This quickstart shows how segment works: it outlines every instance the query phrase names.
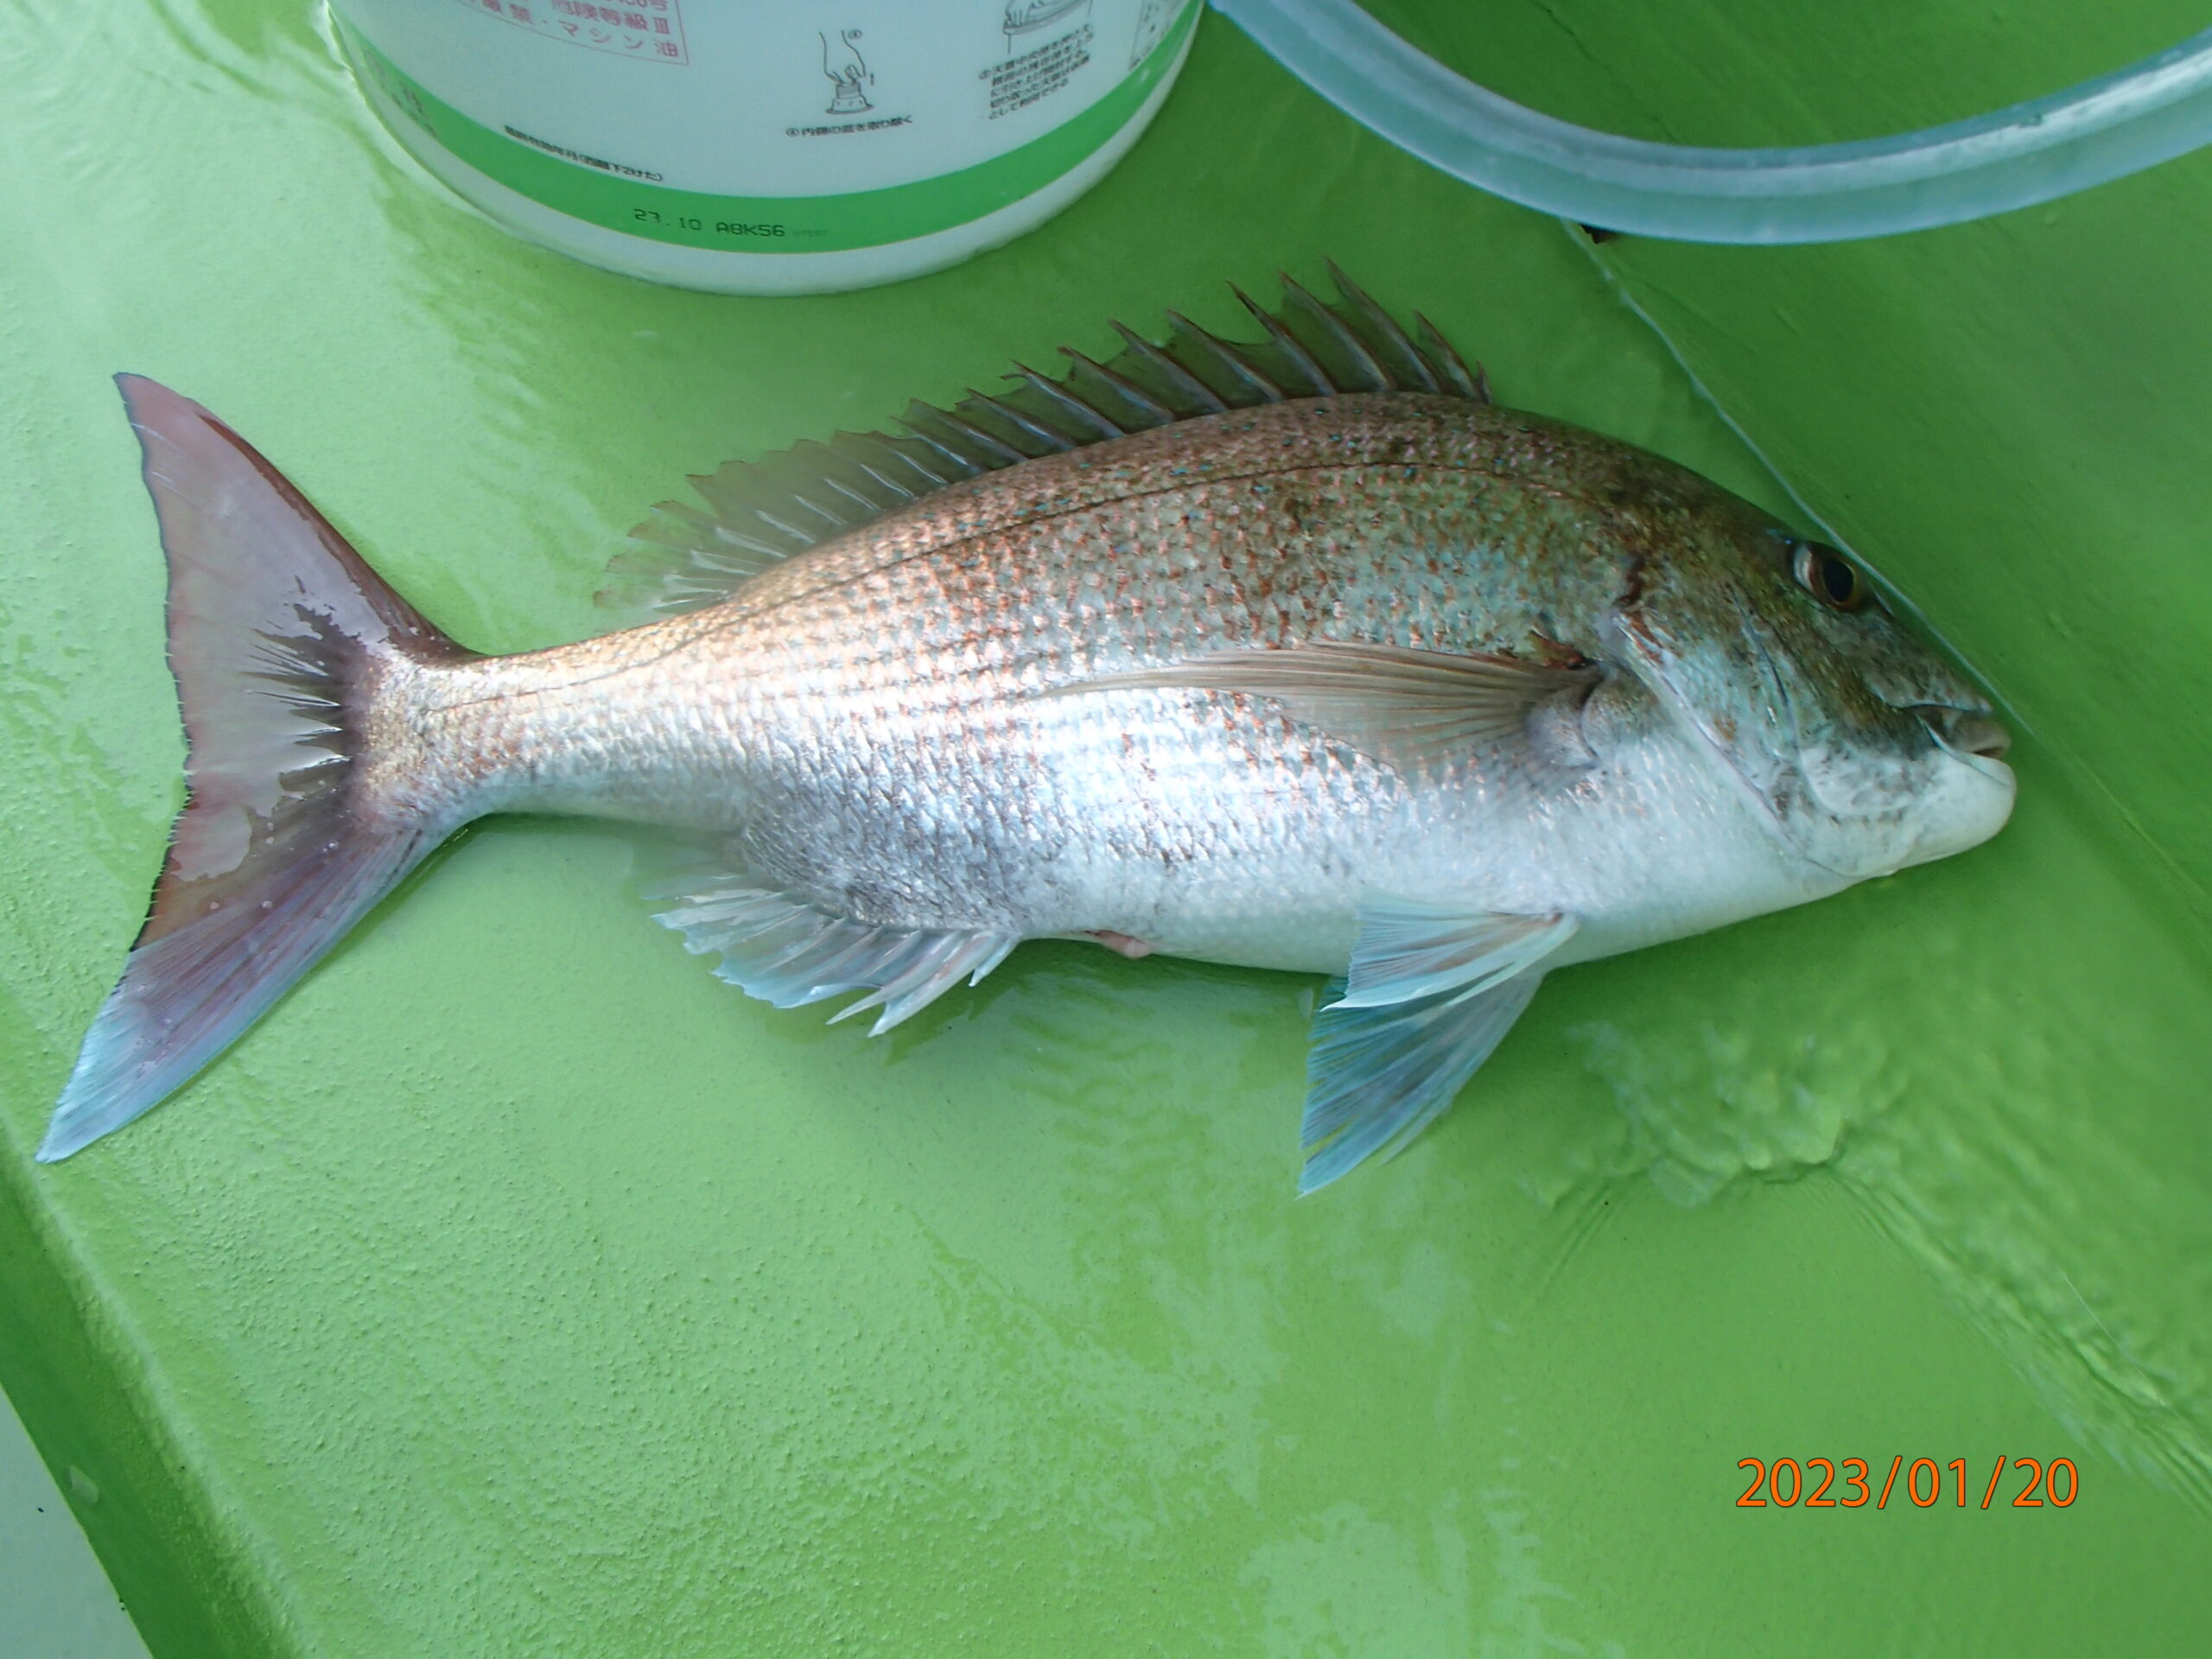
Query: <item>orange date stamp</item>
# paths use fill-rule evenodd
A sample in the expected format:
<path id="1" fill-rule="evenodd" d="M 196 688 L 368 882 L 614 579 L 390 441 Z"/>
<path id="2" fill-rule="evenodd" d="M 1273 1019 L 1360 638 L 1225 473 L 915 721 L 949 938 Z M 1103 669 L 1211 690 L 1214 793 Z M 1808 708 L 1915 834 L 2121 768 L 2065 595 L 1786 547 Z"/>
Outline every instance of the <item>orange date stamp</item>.
<path id="1" fill-rule="evenodd" d="M 1942 1463 L 1924 1456 L 1908 1462 L 1900 1453 L 1893 1458 L 1876 1496 L 1868 1462 L 1859 1458 L 1764 1460 L 1752 1456 L 1738 1460 L 1739 1470 L 1751 1471 L 1750 1483 L 1735 1503 L 1739 1508 L 1887 1508 L 1898 1488 L 1914 1508 L 1936 1508 L 1949 1491 L 1955 1508 L 1970 1507 L 1968 1466 L 1964 1458 Z M 2016 1509 L 2067 1508 L 2078 1497 L 2078 1472 L 2071 1459 L 1999 1458 L 1980 1492 L 1978 1508 L 1986 1510 L 1998 1504 Z M 2025 1471 L 2024 1480 L 2015 1491 L 2007 1478 L 2008 1465 L 2016 1482 Z M 2010 1503 L 2002 1503 L 2002 1493 L 2010 1490 Z"/>

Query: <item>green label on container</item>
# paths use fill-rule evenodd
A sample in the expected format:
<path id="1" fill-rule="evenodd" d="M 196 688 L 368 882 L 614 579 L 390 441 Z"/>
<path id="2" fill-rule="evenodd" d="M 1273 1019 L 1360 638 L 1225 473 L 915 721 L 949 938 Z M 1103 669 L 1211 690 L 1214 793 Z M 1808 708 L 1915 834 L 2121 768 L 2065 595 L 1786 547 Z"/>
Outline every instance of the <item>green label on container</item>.
<path id="1" fill-rule="evenodd" d="M 1034 194 L 1078 165 L 1122 130 L 1166 73 L 1192 29 L 1199 8 L 1193 3 L 1143 61 L 1105 97 L 1062 125 L 1014 149 L 965 168 L 899 186 L 842 194 L 784 197 L 725 195 L 672 188 L 633 168 L 573 150 L 510 127 L 499 131 L 478 123 L 428 92 L 349 26 L 340 27 L 357 61 L 398 110 L 454 157 L 515 193 L 584 222 L 626 234 L 684 246 L 753 253 L 806 253 L 855 249 L 900 242 L 969 223 Z"/>

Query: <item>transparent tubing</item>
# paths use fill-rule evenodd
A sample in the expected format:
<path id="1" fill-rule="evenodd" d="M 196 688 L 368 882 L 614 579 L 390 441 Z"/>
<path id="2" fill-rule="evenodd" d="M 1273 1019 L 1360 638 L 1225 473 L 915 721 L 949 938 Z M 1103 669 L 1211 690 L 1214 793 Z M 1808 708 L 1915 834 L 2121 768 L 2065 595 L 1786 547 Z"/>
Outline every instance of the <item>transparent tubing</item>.
<path id="1" fill-rule="evenodd" d="M 1522 204 L 1597 227 L 1683 241 L 1755 244 L 1840 241 L 1954 224 L 2043 202 L 2126 175 L 2212 143 L 2212 29 L 2128 69 L 1971 119 L 1880 139 L 1794 148 L 1716 149 L 1648 143 L 1579 127 L 1516 105 L 1446 69 L 1376 22 L 1351 0 L 1212 0 L 1213 4 L 1313 90 L 1382 137 L 1459 179 Z"/>

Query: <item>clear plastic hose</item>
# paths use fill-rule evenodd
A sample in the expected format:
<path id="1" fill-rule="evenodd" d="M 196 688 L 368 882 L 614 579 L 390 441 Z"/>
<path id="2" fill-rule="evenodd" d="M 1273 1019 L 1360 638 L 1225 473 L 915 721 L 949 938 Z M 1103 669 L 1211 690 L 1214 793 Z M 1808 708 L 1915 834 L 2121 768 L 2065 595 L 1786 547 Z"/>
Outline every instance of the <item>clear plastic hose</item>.
<path id="1" fill-rule="evenodd" d="M 1321 96 L 1409 152 L 1470 183 L 1524 205 L 1597 227 L 1692 242 L 1783 244 L 1846 240 L 1954 224 L 2055 199 L 2156 164 L 2212 142 L 2212 29 L 2135 67 L 1978 118 L 1881 139 L 1795 148 L 1715 149 L 1648 143 L 1579 127 L 1519 105 L 1442 67 L 1371 18 L 1351 0 L 1213 0 L 1214 4 Z"/>

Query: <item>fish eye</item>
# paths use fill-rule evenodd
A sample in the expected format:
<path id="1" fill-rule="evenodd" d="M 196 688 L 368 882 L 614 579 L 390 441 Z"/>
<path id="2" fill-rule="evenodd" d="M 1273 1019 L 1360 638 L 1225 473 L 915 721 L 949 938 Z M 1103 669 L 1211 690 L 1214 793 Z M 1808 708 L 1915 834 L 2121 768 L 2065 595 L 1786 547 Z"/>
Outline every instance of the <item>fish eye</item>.
<path id="1" fill-rule="evenodd" d="M 1798 583 L 1828 607 L 1840 612 L 1854 612 L 1865 607 L 1872 597 L 1871 587 L 1854 568 L 1837 550 L 1824 543 L 1804 542 L 1796 545 L 1792 571 Z"/>

